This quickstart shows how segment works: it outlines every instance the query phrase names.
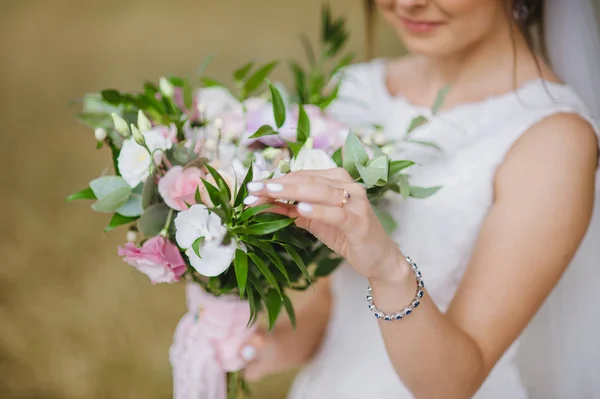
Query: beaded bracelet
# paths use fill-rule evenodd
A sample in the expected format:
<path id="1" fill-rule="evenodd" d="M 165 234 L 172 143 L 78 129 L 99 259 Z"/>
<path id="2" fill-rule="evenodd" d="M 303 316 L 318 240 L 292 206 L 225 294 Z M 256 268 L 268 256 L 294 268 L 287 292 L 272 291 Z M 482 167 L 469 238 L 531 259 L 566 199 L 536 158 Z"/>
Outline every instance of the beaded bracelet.
<path id="1" fill-rule="evenodd" d="M 421 298 L 424 296 L 424 283 L 422 279 L 422 274 L 418 269 L 417 265 L 410 257 L 406 257 L 407 262 L 411 265 L 412 269 L 417 281 L 417 291 L 415 296 L 409 305 L 403 308 L 400 312 L 389 314 L 384 313 L 376 307 L 373 301 L 372 290 L 370 286 L 368 288 L 367 298 L 368 308 L 373 311 L 376 318 L 386 320 L 384 321 L 400 320 L 412 313 L 415 308 L 419 306 Z"/>

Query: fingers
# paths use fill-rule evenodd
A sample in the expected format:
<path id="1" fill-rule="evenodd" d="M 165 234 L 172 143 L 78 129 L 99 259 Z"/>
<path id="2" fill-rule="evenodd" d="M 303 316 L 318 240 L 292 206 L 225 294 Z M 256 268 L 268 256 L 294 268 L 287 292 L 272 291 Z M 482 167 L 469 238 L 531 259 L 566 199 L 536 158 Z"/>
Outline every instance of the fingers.
<path id="1" fill-rule="evenodd" d="M 260 379 L 265 375 L 267 370 L 265 369 L 263 360 L 261 362 L 261 352 L 265 351 L 266 344 L 266 340 L 264 335 L 260 333 L 257 333 L 241 348 L 240 355 L 247 363 L 244 373 L 244 378 L 249 381 L 256 381 Z"/>
<path id="2" fill-rule="evenodd" d="M 349 210 L 339 206 L 335 207 L 304 202 L 299 202 L 296 207 L 298 214 L 307 219 L 324 223 L 328 225 L 335 226 L 345 230 L 352 228 L 353 224 L 360 223 L 360 216 Z"/>

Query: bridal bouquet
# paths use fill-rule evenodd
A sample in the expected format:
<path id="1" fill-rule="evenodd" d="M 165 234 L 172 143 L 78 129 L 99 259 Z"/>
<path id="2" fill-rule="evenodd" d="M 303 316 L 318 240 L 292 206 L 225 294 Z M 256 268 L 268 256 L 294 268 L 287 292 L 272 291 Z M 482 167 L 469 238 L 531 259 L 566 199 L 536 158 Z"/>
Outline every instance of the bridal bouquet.
<path id="1" fill-rule="evenodd" d="M 246 390 L 238 350 L 254 330 L 258 315 L 265 312 L 271 329 L 283 307 L 294 324 L 294 309 L 286 293 L 289 289 L 304 290 L 315 280 L 332 272 L 342 261 L 306 231 L 295 226 L 293 219 L 269 212 L 270 204 L 247 208 L 243 201 L 248 195 L 246 185 L 250 182 L 301 170 L 343 167 L 366 188 L 373 205 L 388 191 L 421 197 L 432 194 L 436 189 L 411 187 L 405 170 L 414 163 L 407 160 L 392 160 L 385 153 L 386 143 L 371 139 L 378 127 L 359 135 L 328 115 L 328 107 L 335 100 L 343 78 L 332 79 L 352 60 L 348 55 L 333 63 L 348 36 L 342 19 L 333 19 L 327 10 L 323 14 L 322 57 L 309 56 L 310 66 L 306 71 L 296 63 L 290 63 L 296 86 L 292 91 L 271 82 L 268 77 L 278 64 L 274 62 L 259 65 L 249 62 L 233 72 L 233 83 L 229 88 L 205 76 L 197 82 L 177 77 L 162 77 L 156 85 L 148 81 L 138 93 L 107 90 L 85 96 L 79 119 L 94 129 L 98 147 L 109 147 L 115 174 L 96 177 L 85 189 L 70 196 L 69 201 L 82 199 L 93 200 L 92 210 L 111 215 L 106 232 L 124 224 L 129 226 L 128 241 L 118 251 L 125 261 L 149 277 L 153 284 L 188 282 L 188 312 L 178 326 L 170 355 L 173 367 L 175 398 L 239 398 Z M 382 210 L 376 210 L 385 226 L 393 229 L 393 222 Z"/>

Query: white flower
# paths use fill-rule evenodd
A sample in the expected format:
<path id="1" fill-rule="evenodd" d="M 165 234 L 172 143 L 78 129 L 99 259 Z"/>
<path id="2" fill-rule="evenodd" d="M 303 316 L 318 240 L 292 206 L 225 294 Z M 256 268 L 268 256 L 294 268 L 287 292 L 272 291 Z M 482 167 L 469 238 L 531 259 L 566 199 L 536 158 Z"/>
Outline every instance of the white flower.
<path id="1" fill-rule="evenodd" d="M 130 136 L 129 126 L 125 120 L 117 114 L 116 113 L 112 113 L 111 115 L 114 123 L 115 130 L 124 137 L 126 138 Z"/>
<path id="2" fill-rule="evenodd" d="M 131 187 L 135 187 L 149 176 L 149 169 L 152 164 L 149 151 L 135 142 L 134 138 L 130 138 L 123 143 L 118 159 L 118 167 L 122 177 Z M 171 148 L 173 143 L 166 136 L 160 132 L 167 128 L 163 127 L 159 129 L 155 129 L 142 133 L 142 135 L 148 148 L 154 155 L 154 160 L 156 164 L 160 163 L 162 158 L 162 152 Z"/>
<path id="3" fill-rule="evenodd" d="M 97 128 L 96 130 L 95 128 L 94 134 L 97 141 L 102 141 L 106 139 L 107 135 L 107 133 L 105 129 L 101 128 Z"/>
<path id="4" fill-rule="evenodd" d="M 139 130 L 143 132 L 148 131 L 152 129 L 152 124 L 151 122 L 146 116 L 142 110 L 138 110 L 138 117 L 137 122 L 138 120 L 138 124 L 137 126 Z"/>
<path id="5" fill-rule="evenodd" d="M 232 95 L 230 91 L 225 88 L 217 86 L 199 89 L 196 94 L 197 100 L 199 107 L 202 106 L 203 115 L 202 116 L 209 121 L 213 121 L 217 118 L 227 119 L 226 115 L 234 114 L 243 116 L 244 112 L 242 104 Z"/>
<path id="6" fill-rule="evenodd" d="M 235 252 L 237 247 L 236 242 L 232 240 L 228 245 L 221 245 L 227 231 L 220 218 L 215 213 L 210 213 L 204 205 L 193 205 L 192 207 L 179 213 L 175 220 L 176 232 L 176 239 L 179 246 L 185 250 L 192 266 L 196 271 L 202 275 L 210 277 L 219 275 L 225 271 L 229 267 L 235 256 Z M 200 237 L 204 237 L 198 249 L 201 257 L 196 254 L 192 246 Z"/>
<path id="7" fill-rule="evenodd" d="M 291 172 L 294 172 L 302 170 L 322 170 L 336 168 L 337 166 L 333 160 L 324 150 L 318 149 L 313 149 L 312 146 L 311 139 L 309 138 L 295 159 L 291 160 L 290 167 Z"/>
<path id="8" fill-rule="evenodd" d="M 168 98 L 172 98 L 174 94 L 174 88 L 167 78 L 163 77 L 162 76 L 159 80 L 159 87 L 162 94 Z"/>

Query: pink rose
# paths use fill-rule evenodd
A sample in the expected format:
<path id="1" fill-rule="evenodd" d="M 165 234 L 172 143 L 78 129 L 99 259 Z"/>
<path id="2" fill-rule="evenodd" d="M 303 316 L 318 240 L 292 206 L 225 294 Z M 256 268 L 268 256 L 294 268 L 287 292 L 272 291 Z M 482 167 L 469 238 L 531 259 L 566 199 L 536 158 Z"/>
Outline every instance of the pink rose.
<path id="1" fill-rule="evenodd" d="M 118 249 L 118 254 L 124 258 L 124 261 L 137 269 L 149 277 L 153 284 L 158 283 L 173 283 L 179 281 L 179 278 L 186 272 L 186 265 L 179 251 L 178 247 L 162 236 L 156 236 L 146 241 L 141 248 L 136 247 L 134 243 L 128 243 Z"/>
<path id="2" fill-rule="evenodd" d="M 195 194 L 197 186 L 203 187 L 201 178 L 205 177 L 204 173 L 199 169 L 195 167 L 184 168 L 181 166 L 174 166 L 158 181 L 158 189 L 159 193 L 169 207 L 178 211 L 182 211 L 188 208 L 186 204 L 195 204 Z"/>

